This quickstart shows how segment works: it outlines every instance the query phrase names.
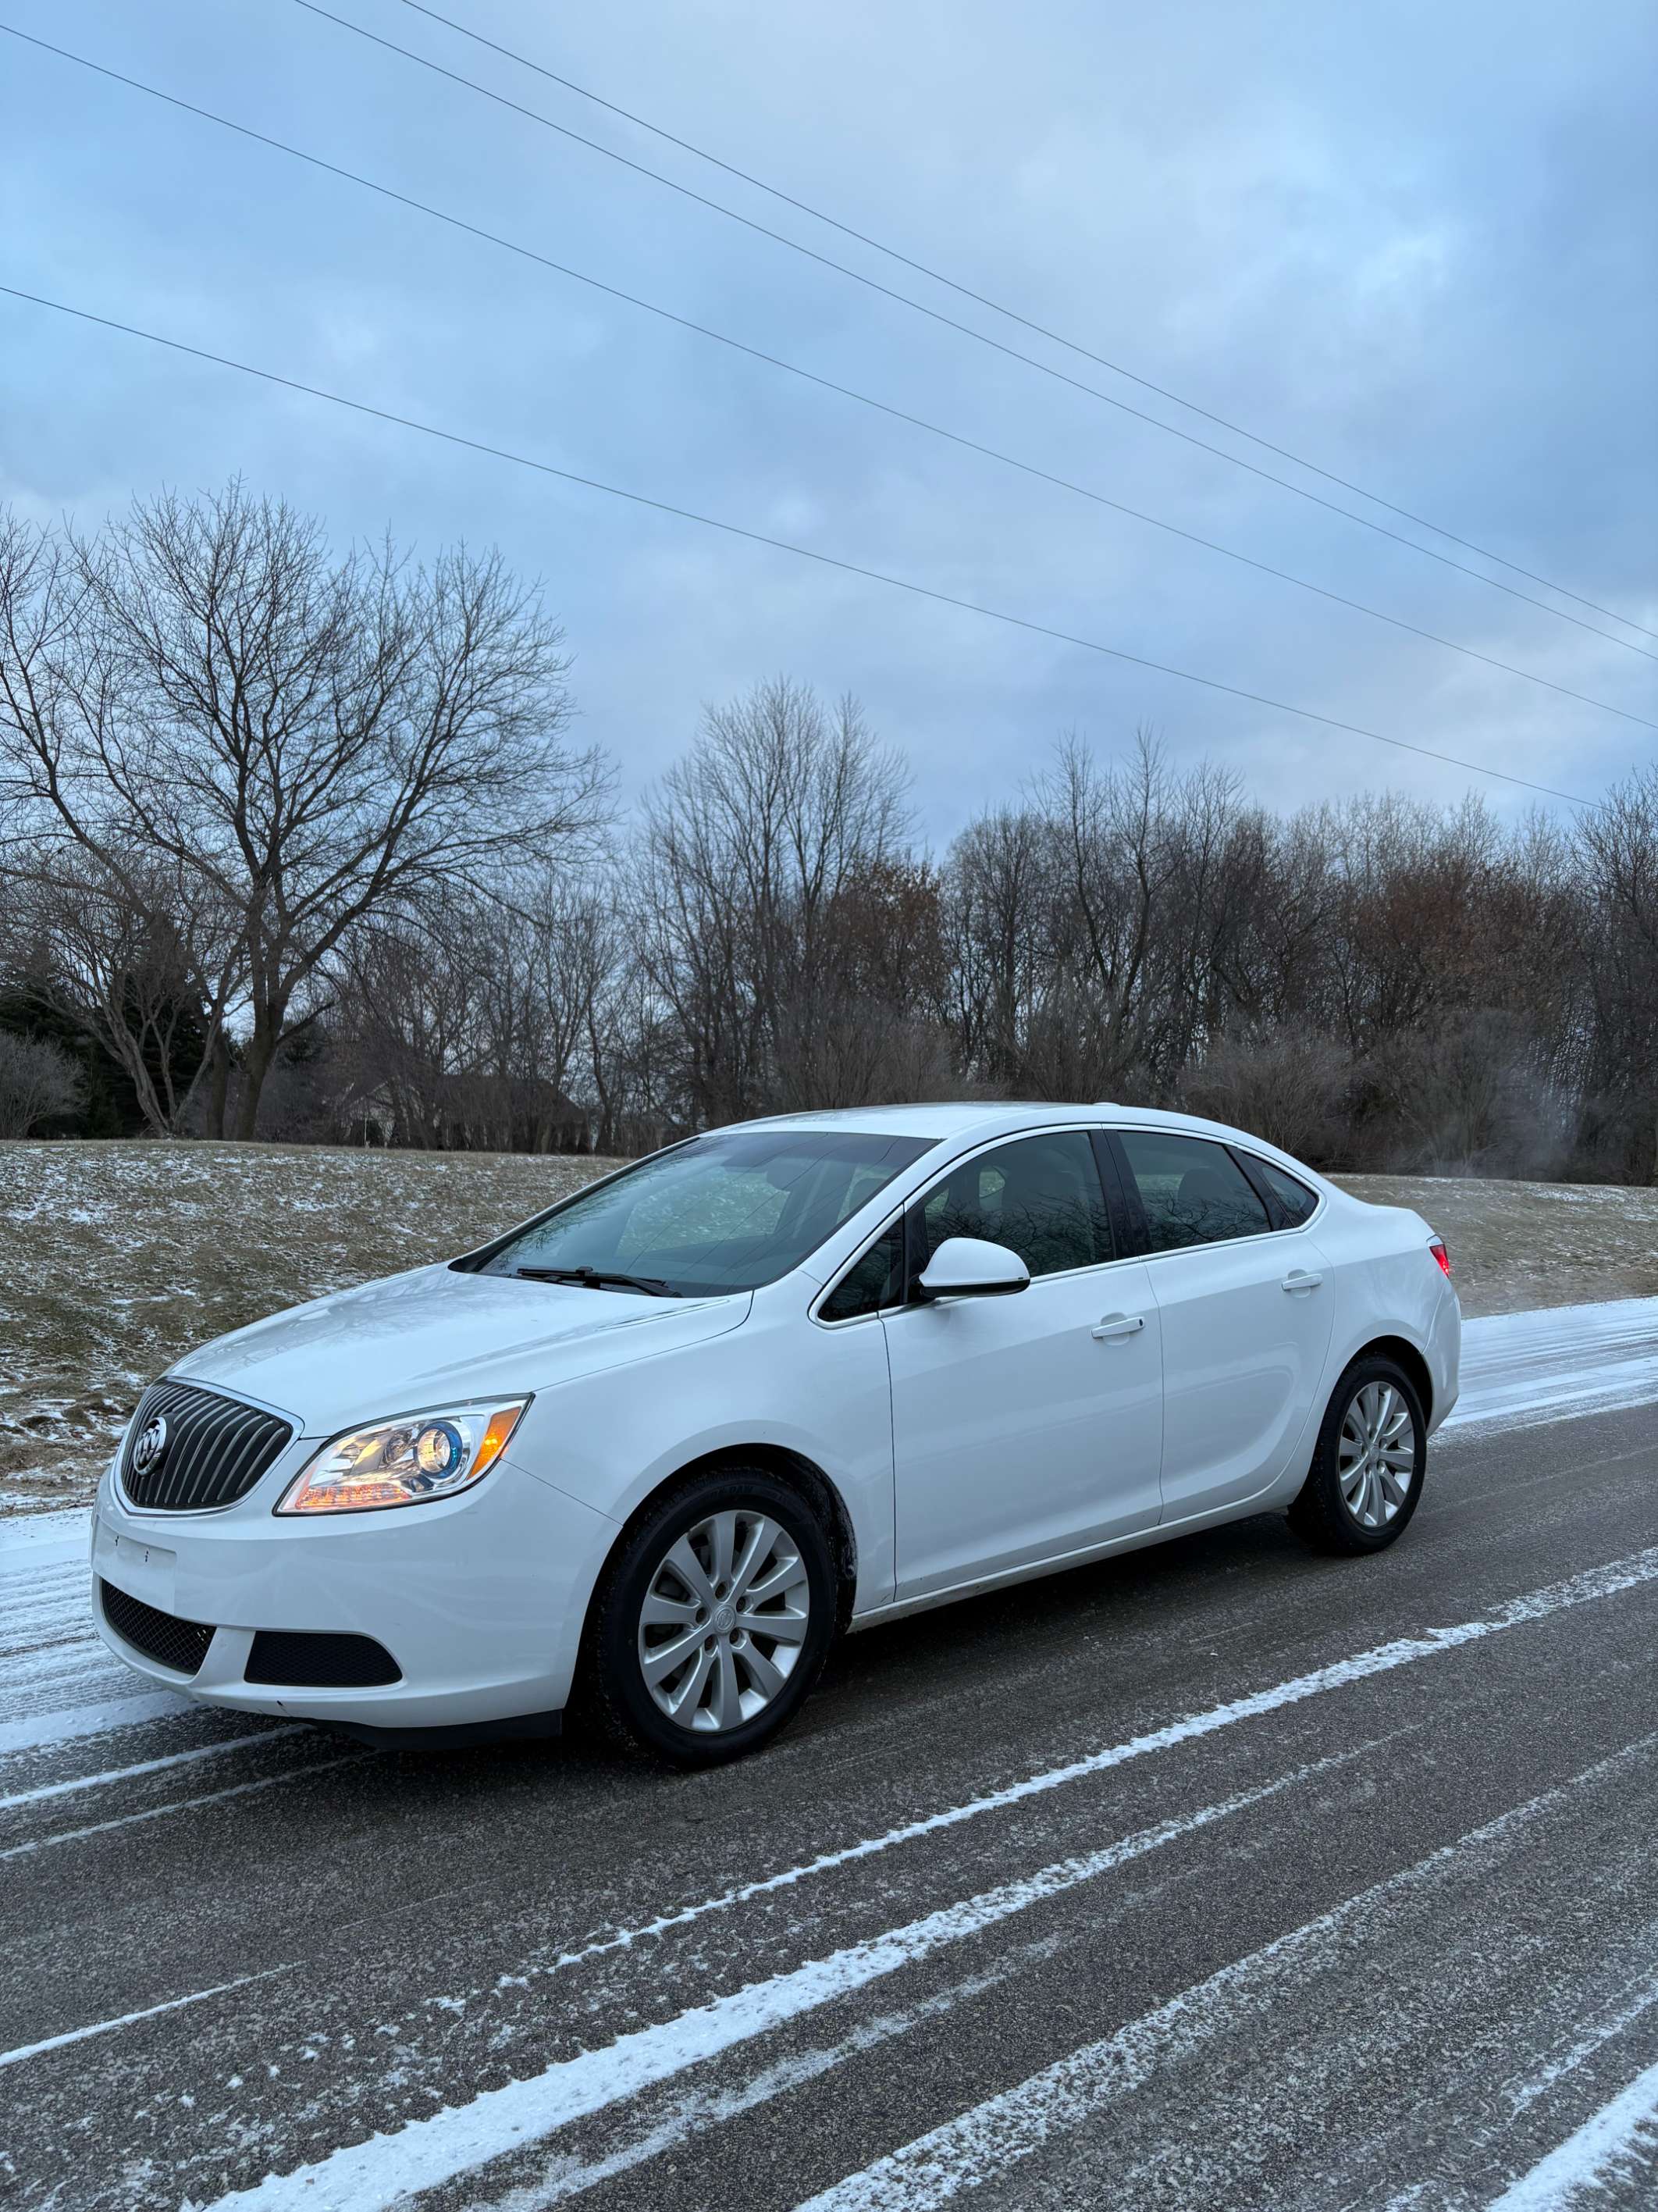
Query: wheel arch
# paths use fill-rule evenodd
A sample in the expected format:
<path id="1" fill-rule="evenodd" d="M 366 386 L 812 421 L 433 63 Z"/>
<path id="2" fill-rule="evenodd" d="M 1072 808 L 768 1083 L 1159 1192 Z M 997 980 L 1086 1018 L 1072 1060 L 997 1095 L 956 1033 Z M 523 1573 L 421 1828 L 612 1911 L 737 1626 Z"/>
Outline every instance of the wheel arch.
<path id="1" fill-rule="evenodd" d="M 1434 1392 L 1431 1373 L 1424 1354 L 1408 1340 L 1400 1335 L 1386 1334 L 1373 1338 L 1356 1349 L 1344 1365 L 1343 1373 L 1363 1358 L 1379 1356 L 1391 1359 L 1406 1373 L 1420 1399 L 1425 1425 L 1432 1427 Z"/>
<path id="2" fill-rule="evenodd" d="M 725 1443 L 689 1460 L 662 1476 L 636 1504 L 617 1528 L 604 1556 L 588 1601 L 588 1618 L 611 1563 L 637 1527 L 677 1487 L 725 1467 L 758 1468 L 794 1489 L 812 1510 L 829 1535 L 836 1581 L 835 1628 L 844 1632 L 853 1613 L 858 1563 L 856 1536 L 851 1516 L 838 1486 L 822 1468 L 801 1454 L 775 1443 Z"/>

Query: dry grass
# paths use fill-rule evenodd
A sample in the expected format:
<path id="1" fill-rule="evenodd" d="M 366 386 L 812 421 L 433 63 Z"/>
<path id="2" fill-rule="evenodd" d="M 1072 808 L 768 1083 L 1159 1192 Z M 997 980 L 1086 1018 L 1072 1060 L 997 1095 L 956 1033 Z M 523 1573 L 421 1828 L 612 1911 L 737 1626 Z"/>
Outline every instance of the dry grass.
<path id="1" fill-rule="evenodd" d="M 142 1387 L 191 1346 L 286 1305 L 466 1248 L 532 1212 L 611 1164 L 564 1158 L 187 1144 L 0 1144 L 0 1209 L 7 1261 L 0 1281 L 0 1511 L 72 1503 L 86 1498 Z M 1658 1291 L 1658 1191 L 1389 1177 L 1342 1178 L 1357 1196 L 1415 1207 L 1448 1239 L 1465 1310 L 1477 1314 Z"/>
<path id="2" fill-rule="evenodd" d="M 7 1249 L 0 1306 L 0 1510 L 85 1498 L 143 1386 L 191 1347 L 273 1311 L 368 1279 L 467 1249 L 613 1164 L 586 1159 L 201 1144 L 0 1142 L 0 1217 Z"/>
<path id="3" fill-rule="evenodd" d="M 1370 1202 L 1407 1206 L 1424 1216 L 1447 1243 L 1465 1316 L 1478 1316 L 1631 1296 L 1658 1295 L 1658 1188 L 1402 1176 L 1340 1176 L 1340 1186 Z"/>

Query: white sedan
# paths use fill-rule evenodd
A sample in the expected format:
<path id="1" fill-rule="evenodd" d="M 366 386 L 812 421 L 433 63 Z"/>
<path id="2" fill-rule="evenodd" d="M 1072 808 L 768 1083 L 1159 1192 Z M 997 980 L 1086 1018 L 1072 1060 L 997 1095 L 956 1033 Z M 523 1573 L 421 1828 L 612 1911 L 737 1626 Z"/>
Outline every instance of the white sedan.
<path id="1" fill-rule="evenodd" d="M 94 1611 L 105 1640 L 137 1669 L 210 1704 L 332 1723 L 376 1741 L 455 1741 L 474 1733 L 554 1733 L 574 1702 L 682 1765 L 728 1759 L 765 1741 L 804 1701 L 837 1632 L 1275 1507 L 1318 1548 L 1363 1556 L 1394 1541 L 1418 1504 L 1428 1438 L 1456 1400 L 1461 1319 L 1444 1247 L 1417 1214 L 1357 1201 L 1271 1146 L 1218 1124 L 1154 1110 L 999 1103 L 827 1112 L 751 1122 L 690 1139 L 598 1182 L 480 1250 L 307 1304 L 232 1334 L 186 1357 L 146 1392 L 100 1487 L 93 1528 Z"/>

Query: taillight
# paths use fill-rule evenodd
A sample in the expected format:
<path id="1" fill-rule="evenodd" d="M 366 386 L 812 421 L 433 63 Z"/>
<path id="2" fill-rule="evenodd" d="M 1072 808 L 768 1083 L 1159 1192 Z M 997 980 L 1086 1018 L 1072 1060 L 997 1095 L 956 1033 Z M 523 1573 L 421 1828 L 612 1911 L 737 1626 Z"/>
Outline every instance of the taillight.
<path id="1" fill-rule="evenodd" d="M 1451 1267 L 1447 1249 L 1442 1240 L 1435 1235 L 1429 1240 L 1429 1249 L 1440 1268 L 1448 1279 L 1451 1276 Z"/>

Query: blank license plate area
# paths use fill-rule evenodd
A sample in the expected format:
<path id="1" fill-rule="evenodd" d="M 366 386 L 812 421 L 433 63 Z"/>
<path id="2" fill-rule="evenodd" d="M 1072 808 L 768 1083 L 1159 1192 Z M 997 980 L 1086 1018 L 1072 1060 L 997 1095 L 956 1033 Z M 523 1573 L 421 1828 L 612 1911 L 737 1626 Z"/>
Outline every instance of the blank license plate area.
<path id="1" fill-rule="evenodd" d="M 176 1555 L 172 1550 L 116 1533 L 100 1520 L 94 1557 L 100 1573 L 129 1594 L 169 1613 L 175 1611 Z"/>

